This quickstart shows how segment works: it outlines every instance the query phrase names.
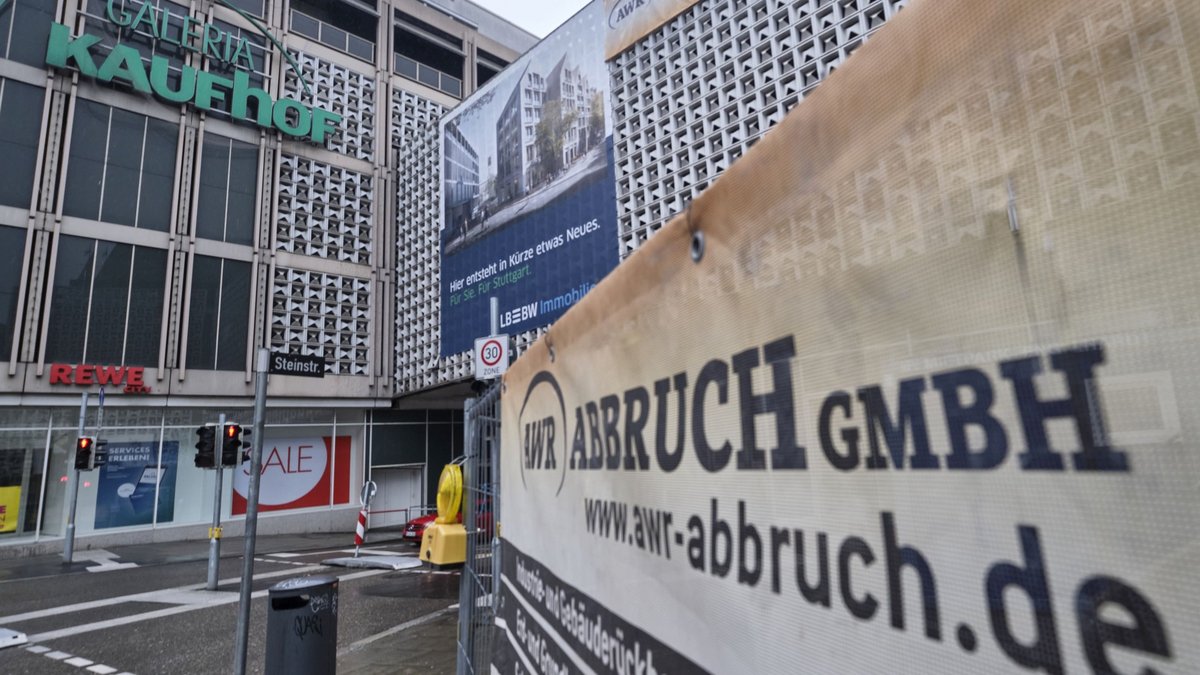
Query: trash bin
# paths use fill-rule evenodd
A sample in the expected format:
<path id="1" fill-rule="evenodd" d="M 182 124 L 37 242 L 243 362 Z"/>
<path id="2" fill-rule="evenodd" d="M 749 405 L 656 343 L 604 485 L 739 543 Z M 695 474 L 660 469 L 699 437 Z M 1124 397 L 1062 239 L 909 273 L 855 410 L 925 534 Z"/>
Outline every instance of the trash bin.
<path id="1" fill-rule="evenodd" d="M 338 579 L 332 576 L 310 576 L 289 579 L 276 584 L 269 589 L 265 670 L 266 675 L 325 675 L 336 673 L 338 590 Z"/>

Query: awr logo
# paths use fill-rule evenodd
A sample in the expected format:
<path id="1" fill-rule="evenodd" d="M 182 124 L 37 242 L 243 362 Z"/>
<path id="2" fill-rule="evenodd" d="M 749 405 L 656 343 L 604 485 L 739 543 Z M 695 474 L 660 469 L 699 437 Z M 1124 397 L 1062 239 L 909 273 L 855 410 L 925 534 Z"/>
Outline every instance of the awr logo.
<path id="1" fill-rule="evenodd" d="M 639 9 L 647 4 L 650 0 L 624 0 L 615 5 L 610 13 L 609 20 L 609 24 L 610 28 L 615 29 L 629 18 Z"/>
<path id="2" fill-rule="evenodd" d="M 560 386 L 552 374 L 542 370 L 531 379 L 518 419 L 519 431 L 522 441 L 522 450 L 520 466 L 523 486 L 528 487 L 528 482 L 533 475 L 549 472 L 557 473 L 559 478 L 555 491 L 556 496 L 561 491 L 565 478 L 565 451 L 566 425 L 565 404 Z"/>

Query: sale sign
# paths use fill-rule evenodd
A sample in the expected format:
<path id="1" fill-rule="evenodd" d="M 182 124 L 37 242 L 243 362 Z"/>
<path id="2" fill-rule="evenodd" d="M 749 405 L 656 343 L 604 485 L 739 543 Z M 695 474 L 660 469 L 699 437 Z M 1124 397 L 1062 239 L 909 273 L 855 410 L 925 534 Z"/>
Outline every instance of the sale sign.
<path id="1" fill-rule="evenodd" d="M 276 511 L 349 503 L 351 440 L 349 436 L 332 437 L 316 437 L 265 439 L 262 454 L 259 511 Z M 233 515 L 245 514 L 251 466 L 247 461 L 234 474 Z"/>

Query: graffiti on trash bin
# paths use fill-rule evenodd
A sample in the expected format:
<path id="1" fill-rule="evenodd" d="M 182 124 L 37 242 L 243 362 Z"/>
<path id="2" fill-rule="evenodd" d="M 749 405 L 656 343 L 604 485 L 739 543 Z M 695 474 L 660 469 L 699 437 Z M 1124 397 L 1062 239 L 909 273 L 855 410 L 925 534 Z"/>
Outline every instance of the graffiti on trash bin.
<path id="1" fill-rule="evenodd" d="M 329 609 L 333 607 L 332 594 L 325 594 L 323 595 L 315 595 L 310 598 L 310 605 L 311 611 L 315 614 Z"/>
<path id="2" fill-rule="evenodd" d="M 322 616 L 318 614 L 306 616 L 296 616 L 293 623 L 294 634 L 302 639 L 311 633 L 319 635 L 323 635 L 323 623 Z"/>

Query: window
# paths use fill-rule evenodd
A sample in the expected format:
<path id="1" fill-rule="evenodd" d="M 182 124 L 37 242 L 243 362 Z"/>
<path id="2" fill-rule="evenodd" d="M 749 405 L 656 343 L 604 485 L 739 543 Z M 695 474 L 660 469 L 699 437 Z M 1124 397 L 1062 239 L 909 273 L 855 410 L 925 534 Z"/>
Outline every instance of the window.
<path id="1" fill-rule="evenodd" d="M 0 77 L 0 156 L 5 164 L 4 179 L 0 181 L 0 204 L 24 208 L 31 206 L 32 189 L 41 124 L 44 89 Z"/>
<path id="2" fill-rule="evenodd" d="M 186 363 L 187 368 L 205 370 L 244 370 L 246 363 L 246 344 L 249 307 L 251 267 L 249 263 L 206 256 L 195 255 L 193 265 Z"/>
<path id="3" fill-rule="evenodd" d="M 216 18 L 211 23 L 227 33 L 235 45 L 243 37 L 247 42 L 249 60 L 253 66 L 249 68 L 222 63 L 209 59 L 206 68 L 217 73 L 221 73 L 231 79 L 235 71 L 244 70 L 248 73 L 249 85 L 269 91 L 272 51 L 268 46 L 268 41 L 253 28 L 243 28 Z M 218 101 L 214 101 L 213 109 L 228 113 L 231 104 L 227 96 Z M 248 102 L 248 113 L 257 114 L 257 101 L 252 98 Z M 244 66 L 243 61 L 238 62 Z"/>
<path id="4" fill-rule="evenodd" d="M 476 74 L 476 86 L 481 87 L 489 80 L 496 75 L 508 65 L 508 62 L 482 49 L 477 49 Z"/>
<path id="5" fill-rule="evenodd" d="M 10 0 L 10 8 L 0 7 L 0 57 L 6 58 L 41 69 L 45 68 L 45 56 L 51 22 L 54 18 L 56 4 L 55 0 Z"/>
<path id="6" fill-rule="evenodd" d="M 65 215 L 162 231 L 169 229 L 178 129 L 177 125 L 82 99 L 77 99 L 71 143 L 64 211 Z"/>
<path id="7" fill-rule="evenodd" d="M 264 4 L 263 0 L 227 0 L 229 4 L 257 17 L 264 17 Z"/>
<path id="8" fill-rule="evenodd" d="M 46 352 L 46 360 L 53 362 L 79 362 L 150 366 L 157 365 L 167 258 L 165 250 L 149 248 L 63 235 L 58 240 Z"/>
<path id="9" fill-rule="evenodd" d="M 0 361 L 6 361 L 11 351 L 16 318 L 16 310 L 23 260 L 26 233 L 24 229 L 12 227 L 0 227 Z"/>
<path id="10" fill-rule="evenodd" d="M 293 32 L 300 34 L 363 60 L 373 62 L 378 15 L 373 2 L 364 3 L 354 2 L 323 2 L 319 0 L 294 0 L 291 4 L 291 28 Z"/>
<path id="11" fill-rule="evenodd" d="M 399 22 L 394 28 L 395 67 L 397 73 L 457 97 L 462 95 L 462 80 L 465 64 L 461 39 L 400 12 L 395 12 Z"/>
<path id="12" fill-rule="evenodd" d="M 256 146 L 206 132 L 204 139 L 200 172 L 200 186 L 197 211 L 197 237 L 248 245 L 253 243 L 254 231 L 255 187 L 257 183 L 258 150 Z"/>
<path id="13" fill-rule="evenodd" d="M 137 17 L 144 3 L 139 0 L 87 0 L 84 12 L 84 32 L 101 37 L 99 45 L 93 52 L 98 55 L 107 55 L 116 44 L 124 44 L 138 50 L 148 70 L 151 57 L 157 55 L 166 57 L 169 62 L 168 82 L 174 90 L 179 88 L 186 50 L 182 47 L 185 17 L 190 16 L 189 7 L 166 0 L 154 0 L 144 4 L 150 4 L 161 10 L 157 15 L 166 18 L 166 39 L 161 40 L 155 37 L 143 22 L 133 29 L 119 27 L 108 20 L 106 12 L 110 1 L 115 15 Z"/>

